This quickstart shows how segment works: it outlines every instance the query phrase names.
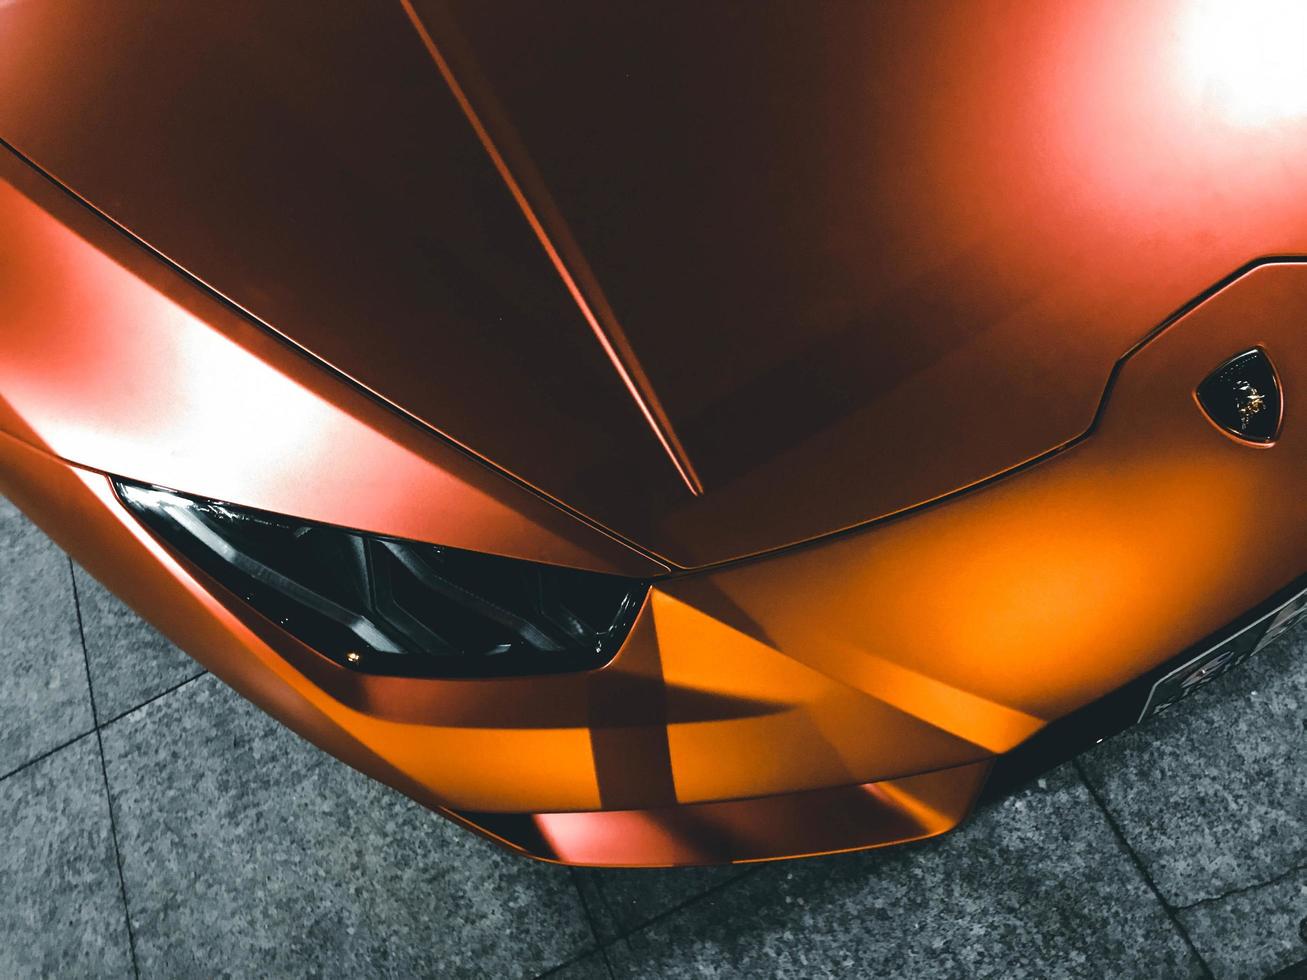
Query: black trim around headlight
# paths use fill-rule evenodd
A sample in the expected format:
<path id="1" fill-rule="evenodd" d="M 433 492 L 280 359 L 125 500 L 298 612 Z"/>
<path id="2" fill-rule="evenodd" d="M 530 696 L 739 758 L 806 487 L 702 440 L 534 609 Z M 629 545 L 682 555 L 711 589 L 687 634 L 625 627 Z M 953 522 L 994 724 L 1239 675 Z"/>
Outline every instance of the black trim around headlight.
<path id="1" fill-rule="evenodd" d="M 181 494 L 167 489 L 114 480 L 114 486 L 122 502 L 161 539 L 263 615 L 341 666 L 365 673 L 420 677 L 479 677 L 540 674 L 591 669 L 607 664 L 623 642 L 648 588 L 648 582 L 443 547 L 320 524 Z"/>

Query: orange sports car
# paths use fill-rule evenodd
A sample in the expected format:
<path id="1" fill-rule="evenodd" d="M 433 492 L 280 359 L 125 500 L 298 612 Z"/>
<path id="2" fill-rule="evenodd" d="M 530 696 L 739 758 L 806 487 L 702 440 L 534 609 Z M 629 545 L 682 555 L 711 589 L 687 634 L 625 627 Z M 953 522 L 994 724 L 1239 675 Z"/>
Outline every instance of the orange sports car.
<path id="1" fill-rule="evenodd" d="M 881 846 L 949 831 L 978 800 L 1172 704 L 1258 650 L 1307 607 L 1307 64 L 1307 7 L 1295 0 L 1139 0 L 1122 2 L 507 4 L 430 0 L 325 3 L 0 0 L 0 490 L 135 609 L 233 687 L 318 746 L 473 830 L 546 861 L 613 866 L 752 861 Z"/>

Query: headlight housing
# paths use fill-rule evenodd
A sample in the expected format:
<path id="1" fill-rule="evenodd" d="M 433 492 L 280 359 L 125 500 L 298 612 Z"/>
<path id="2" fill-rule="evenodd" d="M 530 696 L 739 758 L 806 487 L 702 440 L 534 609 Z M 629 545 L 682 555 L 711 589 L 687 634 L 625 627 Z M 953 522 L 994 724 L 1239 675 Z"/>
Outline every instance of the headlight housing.
<path id="1" fill-rule="evenodd" d="M 649 583 L 621 577 L 487 555 L 314 523 L 115 479 L 115 489 L 126 506 L 160 538 L 280 627 L 345 668 L 366 673 L 420 677 L 458 677 L 522 675 L 593 669 L 609 661 L 623 641 L 647 591 Z"/>

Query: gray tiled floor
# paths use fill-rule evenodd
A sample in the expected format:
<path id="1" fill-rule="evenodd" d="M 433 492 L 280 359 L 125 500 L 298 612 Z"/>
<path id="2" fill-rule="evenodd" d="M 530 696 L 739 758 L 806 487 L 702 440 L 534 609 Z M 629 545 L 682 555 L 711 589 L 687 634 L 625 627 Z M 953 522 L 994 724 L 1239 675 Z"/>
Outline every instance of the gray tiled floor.
<path id="1" fill-rule="evenodd" d="M 1217 901 L 1200 903 L 1180 912 L 1180 917 L 1199 950 L 1217 975 L 1225 977 L 1258 978 L 1291 963 L 1300 962 L 1307 939 L 1307 870 L 1299 870 L 1269 883 L 1231 894 Z"/>
<path id="2" fill-rule="evenodd" d="M 0 497 L 0 638 L 3 642 L 5 668 L 0 677 L 0 774 L 6 773 L 72 739 L 93 730 L 93 721 L 85 662 L 80 643 L 68 559 L 6 500 Z"/>
<path id="3" fill-rule="evenodd" d="M 1175 906 L 1186 906 L 1268 880 L 1290 868 L 1307 866 L 1307 664 L 1303 663 L 1304 643 L 1274 645 L 1194 698 L 1195 703 L 1106 743 L 1085 758 L 1085 772 L 1123 823 L 1130 828 L 1130 840 L 1165 898 Z"/>
<path id="4" fill-rule="evenodd" d="M 131 970 L 131 959 L 102 768 L 94 733 L 0 781 L 0 823 L 5 829 L 6 845 L 0 855 L 0 977 L 122 975 Z"/>
<path id="5" fill-rule="evenodd" d="M 163 637 L 114 597 L 107 589 L 78 566 L 73 566 L 73 579 L 84 644 L 85 658 L 97 717 L 102 724 L 123 714 L 202 672 L 198 664 Z"/>
<path id="6" fill-rule="evenodd" d="M 598 978 L 719 976 L 1100 977 L 1263 977 L 1307 960 L 1307 633 L 1304 629 L 1147 727 L 1130 732 L 975 817 L 953 836 L 905 849 L 775 865 L 683 871 L 571 871 L 512 858 L 316 751 L 245 703 L 138 620 L 0 499 L 0 634 L 11 669 L 0 677 L 0 815 L 7 841 L 0 855 L 0 977 L 61 976 L 361 975 Z"/>

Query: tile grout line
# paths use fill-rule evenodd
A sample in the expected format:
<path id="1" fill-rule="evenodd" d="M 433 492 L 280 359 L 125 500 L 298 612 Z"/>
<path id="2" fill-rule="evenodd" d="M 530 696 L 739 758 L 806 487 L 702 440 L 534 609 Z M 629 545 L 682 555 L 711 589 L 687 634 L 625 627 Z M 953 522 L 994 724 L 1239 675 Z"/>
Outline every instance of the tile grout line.
<path id="1" fill-rule="evenodd" d="M 602 951 L 598 948 L 585 952 L 562 962 L 534 976 L 534 980 L 549 980 L 549 978 L 558 976 L 561 972 L 583 961 L 590 956 Z M 607 961 L 605 957 L 604 962 L 608 976 L 613 977 L 612 970 L 607 968 Z"/>
<path id="2" fill-rule="evenodd" d="M 126 888 L 111 790 L 107 773 L 102 736 L 100 729 L 90 668 L 75 572 L 72 559 L 68 557 L 68 565 L 80 640 L 82 647 L 91 709 L 109 818 L 112 843 L 113 847 L 131 959 L 134 977 L 139 980 L 140 973 L 135 940 Z"/>
<path id="3" fill-rule="evenodd" d="M 1167 918 L 1196 959 L 1206 980 L 1213 980 L 1214 975 L 1205 958 L 1198 950 L 1185 927 L 1176 914 L 1176 910 L 1165 898 L 1147 870 L 1142 860 L 1129 842 L 1120 826 L 1104 800 L 1086 773 L 1080 759 L 1075 758 L 1072 764 L 1078 776 L 1107 822 L 1113 834 L 1125 851 L 1146 885 L 1161 906 Z"/>
<path id="4" fill-rule="evenodd" d="M 616 974 L 607 953 L 609 949 L 633 935 L 683 910 L 712 895 L 747 879 L 767 866 L 779 862 L 755 862 L 736 876 L 712 886 L 654 915 L 635 926 L 618 932 L 612 940 L 605 942 L 599 940 L 584 896 L 574 876 L 572 879 L 582 903 L 609 976 L 615 978 Z M 585 957 L 588 953 L 559 965 L 539 975 L 536 980 L 542 980 Z M 569 873 L 577 871 L 569 867 Z"/>
<path id="5" fill-rule="evenodd" d="M 1307 871 L 1307 864 L 1301 864 L 1293 867 L 1269 879 L 1229 889 L 1219 894 L 1202 898 L 1182 906 L 1177 906 L 1178 911 L 1186 911 L 1208 904 L 1221 901 L 1230 897 L 1273 885 L 1302 872 Z"/>
<path id="6" fill-rule="evenodd" d="M 704 890 L 654 915 L 637 925 L 619 933 L 614 939 L 602 948 L 608 948 L 689 907 L 710 896 L 744 881 L 769 866 L 779 864 L 791 859 L 750 862 L 747 868 L 739 874 L 725 881 L 712 885 Z"/>
<path id="7" fill-rule="evenodd" d="M 44 751 L 19 765 L 13 769 L 0 775 L 0 783 L 47 759 L 95 732 L 94 728 L 85 731 L 51 748 Z"/>
<path id="8" fill-rule="evenodd" d="M 615 980 L 615 975 L 604 944 L 601 938 L 588 902 L 579 881 L 577 869 L 568 867 L 568 876 L 577 895 L 597 949 L 601 957 L 607 974 L 611 980 Z"/>
<path id="9" fill-rule="evenodd" d="M 103 728 L 122 720 L 153 703 L 177 691 L 181 688 L 209 674 L 208 670 L 201 668 L 197 673 L 148 698 L 136 705 L 98 724 L 96 728 Z"/>

